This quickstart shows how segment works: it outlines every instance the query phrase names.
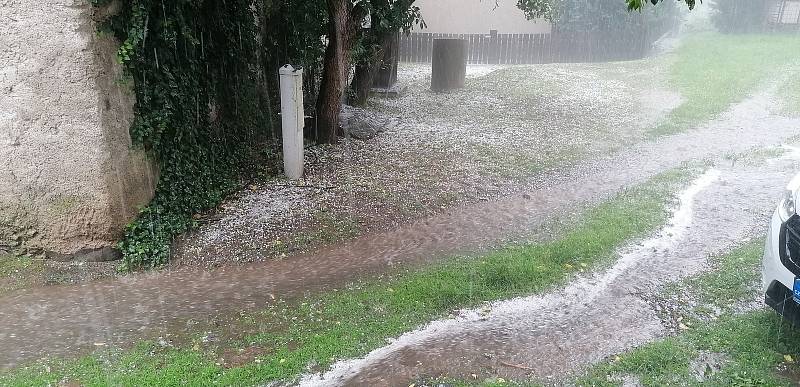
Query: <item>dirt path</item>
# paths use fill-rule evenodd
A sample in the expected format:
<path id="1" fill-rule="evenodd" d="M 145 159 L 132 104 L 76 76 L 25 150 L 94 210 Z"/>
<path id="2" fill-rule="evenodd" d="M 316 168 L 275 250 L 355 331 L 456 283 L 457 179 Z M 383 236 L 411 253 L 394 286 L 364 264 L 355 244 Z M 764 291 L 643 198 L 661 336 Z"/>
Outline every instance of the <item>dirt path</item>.
<path id="1" fill-rule="evenodd" d="M 452 254 L 475 252 L 527 234 L 549 220 L 569 214 L 581 205 L 599 201 L 630 185 L 635 184 L 687 160 L 723 158 L 727 154 L 743 152 L 755 146 L 778 145 L 786 139 L 800 134 L 800 121 L 770 116 L 768 98 L 755 97 L 736 107 L 725 117 L 698 130 L 639 145 L 619 154 L 584 164 L 572 169 L 542 175 L 540 180 L 503 199 L 454 209 L 445 214 L 414 223 L 394 231 L 366 235 L 343 245 L 280 260 L 212 271 L 186 270 L 149 274 L 75 286 L 56 286 L 13 293 L 0 299 L 0 367 L 4 368 L 45 356 L 72 356 L 106 346 L 125 346 L 142 337 L 155 337 L 170 332 L 192 330 L 188 322 L 244 310 L 255 310 L 276 299 L 291 299 L 307 293 L 341 286 L 352 280 L 391 269 L 397 265 L 419 264 Z M 776 191 L 762 192 L 770 201 Z"/>
<path id="2" fill-rule="evenodd" d="M 775 204 L 775 195 L 796 172 L 797 163 L 785 160 L 755 166 L 725 167 L 710 170 L 681 194 L 679 206 L 673 214 L 670 224 L 653 237 L 619 252 L 619 258 L 611 269 L 591 276 L 577 279 L 566 287 L 545 295 L 497 302 L 479 310 L 464 310 L 458 318 L 434 322 L 420 330 L 406 334 L 389 346 L 376 350 L 363 359 L 338 364 L 326 375 L 306 378 L 303 385 L 354 385 L 386 386 L 405 385 L 415 380 L 445 376 L 468 379 L 474 374 L 481 380 L 492 377 L 527 380 L 531 378 L 548 383 L 562 382 L 570 373 L 610 356 L 662 336 L 678 324 L 674 321 L 662 321 L 648 300 L 666 284 L 702 271 L 708 255 L 722 253 L 746 239 L 764 231 Z"/>

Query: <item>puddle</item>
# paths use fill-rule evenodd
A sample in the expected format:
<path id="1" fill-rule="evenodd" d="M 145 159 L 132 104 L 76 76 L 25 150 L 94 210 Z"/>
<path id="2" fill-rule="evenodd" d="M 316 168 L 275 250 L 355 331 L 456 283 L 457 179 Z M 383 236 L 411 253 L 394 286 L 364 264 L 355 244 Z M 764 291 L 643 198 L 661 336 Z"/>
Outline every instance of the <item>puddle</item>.
<path id="1" fill-rule="evenodd" d="M 662 321 L 646 300 L 648 294 L 656 294 L 665 284 L 703 271 L 708 256 L 722 252 L 763 231 L 774 205 L 774 196 L 794 173 L 795 165 L 786 161 L 780 167 L 712 170 L 705 174 L 680 195 L 680 203 L 669 224 L 654 237 L 620 251 L 618 260 L 610 269 L 592 276 L 578 278 L 565 288 L 544 295 L 497 302 L 476 310 L 464 311 L 456 318 L 434 322 L 419 330 L 402 336 L 390 345 L 372 352 L 363 359 L 340 362 L 324 375 L 306 376 L 300 385 L 362 385 L 381 386 L 404 385 L 421 378 L 451 377 L 469 380 L 474 373 L 481 380 L 495 377 L 540 381 L 546 384 L 561 384 L 572 373 L 584 367 L 667 334 Z"/>
<path id="2" fill-rule="evenodd" d="M 46 356 L 73 356 L 95 350 L 95 343 L 124 347 L 141 338 L 156 338 L 170 332 L 192 331 L 185 323 L 191 320 L 207 320 L 241 311 L 259 310 L 275 299 L 291 300 L 309 293 L 343 286 L 350 281 L 394 269 L 401 265 L 419 265 L 450 255 L 475 253 L 523 236 L 530 237 L 530 232 L 558 217 L 568 216 L 582 206 L 597 203 L 628 187 L 689 160 L 718 158 L 733 152 L 743 152 L 755 146 L 777 146 L 785 139 L 797 135 L 800 121 L 771 116 L 755 119 L 732 114 L 695 131 L 664 138 L 636 146 L 617 154 L 579 165 L 571 169 L 546 172 L 515 194 L 499 200 L 456 208 L 442 215 L 418 221 L 393 231 L 366 235 L 343 244 L 279 260 L 207 271 L 179 269 L 74 286 L 56 286 L 22 291 L 0 297 L 0 369 Z M 745 186 L 737 187 L 750 202 L 739 203 L 745 208 L 761 201 L 752 195 L 766 194 L 770 205 L 785 183 L 782 176 L 776 186 L 774 181 L 765 182 L 762 189 Z M 561 329 L 561 338 L 544 337 L 543 348 L 553 349 L 557 342 L 573 343 L 582 331 Z M 727 241 L 726 224 L 717 224 L 718 230 L 710 232 L 721 241 Z M 718 203 L 719 216 L 741 210 Z M 513 331 L 487 327 L 487 334 L 514 335 Z M 658 333 L 658 325 L 636 327 L 637 331 Z M 633 308 L 617 311 L 622 318 L 636 312 Z M 763 102 L 745 101 L 753 109 L 763 108 Z M 755 218 L 751 216 L 735 228 L 750 226 Z M 542 364 L 559 361 L 555 356 Z M 617 323 L 606 321 L 609 329 Z"/>

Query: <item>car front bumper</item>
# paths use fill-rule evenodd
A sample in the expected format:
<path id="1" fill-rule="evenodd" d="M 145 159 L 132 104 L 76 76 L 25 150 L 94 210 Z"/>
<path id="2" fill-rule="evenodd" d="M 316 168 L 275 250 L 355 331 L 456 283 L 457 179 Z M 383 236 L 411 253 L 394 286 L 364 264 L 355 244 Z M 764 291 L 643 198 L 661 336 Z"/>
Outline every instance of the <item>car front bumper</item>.
<path id="1" fill-rule="evenodd" d="M 793 324 L 800 325 L 800 306 L 793 298 L 793 287 L 795 275 L 782 261 L 782 253 L 786 255 L 786 227 L 776 212 L 772 217 L 766 242 L 762 264 L 762 289 L 765 295 L 765 303 Z"/>

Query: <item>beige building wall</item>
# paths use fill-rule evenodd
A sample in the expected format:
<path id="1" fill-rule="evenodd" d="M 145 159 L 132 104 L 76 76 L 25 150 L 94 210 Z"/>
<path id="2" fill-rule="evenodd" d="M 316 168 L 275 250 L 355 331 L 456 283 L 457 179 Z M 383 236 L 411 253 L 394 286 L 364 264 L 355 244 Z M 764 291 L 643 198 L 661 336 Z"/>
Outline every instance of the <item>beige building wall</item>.
<path id="1" fill-rule="evenodd" d="M 545 20 L 530 21 L 526 19 L 522 11 L 516 7 L 517 0 L 486 0 L 418 0 L 414 3 L 420 7 L 423 17 L 428 27 L 424 29 L 417 29 L 416 32 L 444 33 L 473 34 L 487 33 L 491 30 L 497 30 L 501 34 L 524 34 L 549 33 L 551 29 L 550 23 Z"/>
<path id="2" fill-rule="evenodd" d="M 124 86 L 122 72 L 114 57 L 117 45 L 111 38 L 98 36 L 94 19 L 98 18 L 88 0 L 1 0 L 0 5 L 0 250 L 23 248 L 55 253 L 56 257 L 111 246 L 121 235 L 123 228 L 152 197 L 156 178 L 155 170 L 141 152 L 131 150 L 129 129 L 133 116 L 134 97 L 129 85 Z"/>

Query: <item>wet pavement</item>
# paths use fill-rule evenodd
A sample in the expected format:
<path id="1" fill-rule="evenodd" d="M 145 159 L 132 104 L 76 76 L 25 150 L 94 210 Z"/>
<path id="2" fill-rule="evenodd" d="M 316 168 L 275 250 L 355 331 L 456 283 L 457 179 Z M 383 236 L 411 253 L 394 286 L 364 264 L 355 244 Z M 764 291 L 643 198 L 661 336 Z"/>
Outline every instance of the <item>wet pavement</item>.
<path id="1" fill-rule="evenodd" d="M 700 129 L 636 146 L 621 153 L 581 165 L 570 170 L 548 172 L 515 195 L 499 200 L 454 209 L 445 214 L 416 222 L 395 231 L 366 235 L 341 245 L 275 261 L 221 269 L 210 272 L 187 270 L 147 274 L 76 286 L 56 286 L 17 292 L 0 298 L 0 369 L 46 356 L 74 356 L 101 347 L 126 346 L 143 337 L 157 337 L 168 332 L 193 330 L 187 322 L 242 311 L 255 311 L 276 299 L 291 299 L 313 292 L 342 286 L 350 281 L 390 270 L 400 265 L 420 264 L 455 254 L 474 253 L 526 235 L 545 223 L 585 205 L 598 202 L 623 189 L 689 160 L 708 159 L 722 160 L 725 155 L 747 151 L 753 147 L 775 146 L 800 133 L 800 121 L 769 115 L 770 99 L 760 95 L 739 105 L 726 116 Z M 426 370 L 415 366 L 418 360 L 435 372 L 436 366 L 463 369 L 486 366 L 481 359 L 490 359 L 490 364 L 530 362 L 528 349 L 538 347 L 537 352 L 553 354 L 541 368 L 558 374 L 557 364 L 571 359 L 555 356 L 556 343 L 574 344 L 588 325 L 574 326 L 564 325 L 569 319 L 541 321 L 559 329 L 545 330 L 562 336 L 541 335 L 542 330 L 519 330 L 488 325 L 481 332 L 453 330 L 452 335 L 431 343 L 430 350 L 414 346 L 394 354 L 391 368 L 401 379 Z M 697 260 L 703 260 L 705 246 L 719 248 L 761 222 L 756 215 L 741 219 L 742 209 L 752 208 L 764 212 L 781 190 L 789 171 L 760 170 L 752 181 L 739 180 L 722 169 L 720 179 L 729 183 L 715 186 L 737 188 L 744 198 L 716 202 L 706 210 L 720 217 L 705 216 L 708 233 L 691 233 L 686 239 L 698 238 L 694 245 Z M 593 321 L 606 332 L 635 327 L 623 318 L 638 313 L 631 306 L 615 311 L 625 323 L 600 319 L 605 313 L 583 305 L 581 321 Z M 681 273 L 684 262 L 678 265 L 664 259 L 646 262 L 656 274 Z M 659 334 L 657 325 L 634 326 L 646 336 Z M 371 381 L 376 368 L 367 368 L 355 377 Z M 636 305 L 635 297 L 626 293 L 630 288 L 610 287 Z M 472 352 L 483 345 L 493 348 L 488 357 Z M 619 278 L 640 277 L 640 271 L 625 271 Z M 730 229 L 726 215 L 744 221 Z M 608 350 L 636 343 L 623 341 L 609 344 Z M 599 294 L 591 305 L 600 303 L 611 294 Z M 477 343 L 474 347 L 457 345 L 454 340 Z M 584 356 L 592 358 L 598 353 L 589 351 Z M 697 205 L 707 199 L 701 193 Z M 650 325 L 651 320 L 633 319 Z M 684 248 L 691 249 L 693 244 L 686 242 Z M 520 374 L 518 368 L 507 372 Z"/>

